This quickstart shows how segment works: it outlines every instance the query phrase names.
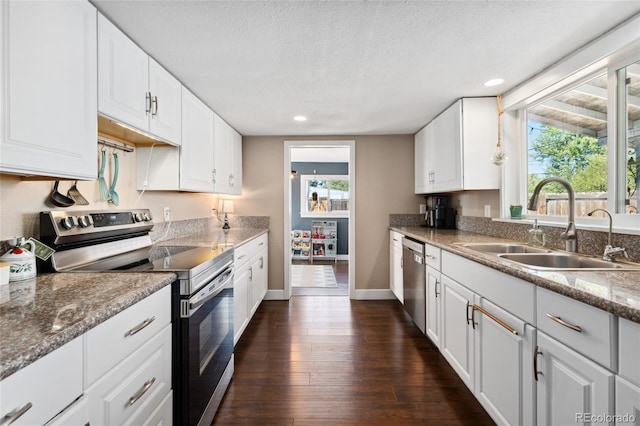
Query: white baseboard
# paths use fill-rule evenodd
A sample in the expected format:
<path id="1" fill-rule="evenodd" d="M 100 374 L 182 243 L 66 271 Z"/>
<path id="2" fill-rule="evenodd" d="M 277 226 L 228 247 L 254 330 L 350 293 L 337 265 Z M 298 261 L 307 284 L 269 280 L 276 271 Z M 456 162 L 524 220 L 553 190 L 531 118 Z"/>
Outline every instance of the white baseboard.
<path id="1" fill-rule="evenodd" d="M 351 298 L 357 300 L 379 300 L 396 299 L 396 297 L 390 289 L 366 289 L 360 290 L 356 289 L 354 293 L 356 293 L 351 295 Z"/>
<path id="2" fill-rule="evenodd" d="M 288 300 L 285 297 L 284 289 L 269 289 L 266 294 L 263 300 Z"/>

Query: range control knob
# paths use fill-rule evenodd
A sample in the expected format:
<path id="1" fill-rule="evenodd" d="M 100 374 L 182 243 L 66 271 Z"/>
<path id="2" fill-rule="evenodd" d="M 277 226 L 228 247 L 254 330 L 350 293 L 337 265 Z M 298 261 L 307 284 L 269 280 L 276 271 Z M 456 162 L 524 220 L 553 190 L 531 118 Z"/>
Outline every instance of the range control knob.
<path id="1" fill-rule="evenodd" d="M 144 217 L 142 213 L 135 213 L 134 218 L 135 222 L 142 222 L 144 219 Z"/>
<path id="2" fill-rule="evenodd" d="M 77 224 L 76 218 L 72 216 L 69 216 L 62 219 L 61 222 L 62 227 L 68 230 L 69 230 L 73 228 L 78 225 Z"/>
<path id="3" fill-rule="evenodd" d="M 87 215 L 83 215 L 78 218 L 78 223 L 80 227 L 85 228 L 86 228 L 93 224 L 92 223 L 91 216 Z"/>
<path id="4" fill-rule="evenodd" d="M 152 219 L 151 215 L 149 215 L 151 214 L 147 212 L 145 213 L 144 214 L 144 221 L 147 222 L 151 221 Z"/>

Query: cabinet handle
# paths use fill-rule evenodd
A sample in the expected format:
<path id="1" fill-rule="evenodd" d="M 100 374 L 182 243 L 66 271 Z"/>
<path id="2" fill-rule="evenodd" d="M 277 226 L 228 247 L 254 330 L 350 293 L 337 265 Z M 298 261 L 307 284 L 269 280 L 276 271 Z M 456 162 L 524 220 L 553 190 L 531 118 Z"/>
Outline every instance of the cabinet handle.
<path id="1" fill-rule="evenodd" d="M 33 406 L 31 402 L 29 402 L 22 407 L 23 408 L 13 410 L 5 415 L 0 421 L 0 426 L 7 426 L 12 424 L 28 411 Z"/>
<path id="2" fill-rule="evenodd" d="M 217 171 L 214 167 L 213 174 L 213 183 L 216 183 L 216 173 Z"/>
<path id="3" fill-rule="evenodd" d="M 157 96 L 153 96 L 152 104 L 153 108 L 152 107 L 151 114 L 152 116 L 156 116 L 158 112 L 158 100 Z"/>
<path id="4" fill-rule="evenodd" d="M 154 315 L 153 317 L 148 318 L 138 325 L 125 333 L 125 337 L 133 336 L 134 335 L 142 330 L 148 326 L 156 319 Z"/>
<path id="5" fill-rule="evenodd" d="M 145 106 L 145 110 L 146 114 L 149 114 L 151 111 L 151 93 L 149 92 L 145 92 L 145 100 L 146 98 Z"/>
<path id="6" fill-rule="evenodd" d="M 264 257 L 263 255 L 260 259 L 260 269 L 263 269 L 264 267 Z"/>
<path id="7" fill-rule="evenodd" d="M 438 285 L 440 284 L 439 280 L 436 279 L 434 287 L 434 292 L 436 299 L 439 296 L 440 292 L 438 292 Z"/>
<path id="8" fill-rule="evenodd" d="M 535 381 L 539 381 L 539 375 L 543 375 L 543 373 L 539 371 L 538 372 L 537 357 L 539 355 L 543 355 L 543 353 L 539 350 L 539 346 L 536 346 L 533 358 L 533 365 L 534 377 Z"/>
<path id="9" fill-rule="evenodd" d="M 518 332 L 512 327 L 480 306 L 476 304 L 473 305 L 473 311 L 477 310 L 479 311 L 486 316 L 494 321 L 514 335 L 518 335 Z"/>
<path id="10" fill-rule="evenodd" d="M 466 314 L 467 318 L 466 317 L 468 326 L 470 324 L 471 324 L 474 330 L 475 328 L 475 324 L 473 320 L 473 305 L 468 301 L 467 302 L 467 310 Z M 471 317 L 469 314 L 469 308 L 472 308 L 471 311 Z"/>
<path id="11" fill-rule="evenodd" d="M 247 255 L 244 254 L 240 256 L 239 255 L 238 260 L 244 259 L 243 258 Z"/>
<path id="12" fill-rule="evenodd" d="M 154 376 L 153 378 L 144 383 L 143 387 L 137 394 L 130 397 L 129 402 L 128 400 L 128 405 L 131 406 L 137 402 L 151 387 L 154 383 L 155 383 L 156 379 Z"/>
<path id="13" fill-rule="evenodd" d="M 546 316 L 556 322 L 566 327 L 578 332 L 582 332 L 581 327 L 569 323 L 561 319 L 561 318 L 548 313 L 547 312 Z"/>
<path id="14" fill-rule="evenodd" d="M 425 257 L 432 260 L 436 260 L 439 259 L 435 256 L 427 254 L 425 254 Z"/>

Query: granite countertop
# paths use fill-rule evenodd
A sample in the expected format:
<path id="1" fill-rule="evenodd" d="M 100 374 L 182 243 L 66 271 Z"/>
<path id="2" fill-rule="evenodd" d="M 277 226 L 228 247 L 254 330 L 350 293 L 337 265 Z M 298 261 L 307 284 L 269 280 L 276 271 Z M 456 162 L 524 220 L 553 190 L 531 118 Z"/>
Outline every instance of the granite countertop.
<path id="1" fill-rule="evenodd" d="M 453 243 L 503 242 L 520 243 L 524 242 L 493 237 L 459 230 L 441 230 L 419 227 L 392 227 L 390 229 L 469 259 L 484 265 L 527 281 L 539 286 L 556 292 L 630 320 L 640 323 L 640 270 L 593 270 L 587 271 L 573 270 L 569 271 L 555 270 L 537 270 L 502 259 L 493 254 L 483 253 L 463 247 Z"/>
<path id="2" fill-rule="evenodd" d="M 2 337 L 0 347 L 0 380 L 5 378 L 42 357 L 160 289 L 171 284 L 177 277 L 172 273 L 119 273 L 101 272 L 99 273 L 58 273 L 42 274 L 33 279 L 14 282 L 2 287 L 0 311 L 0 332 Z"/>
<path id="3" fill-rule="evenodd" d="M 269 232 L 269 229 L 255 228 L 233 228 L 225 231 L 220 228 L 214 228 L 207 232 L 190 235 L 185 237 L 157 242 L 156 245 L 161 246 L 191 246 L 208 247 L 229 246 L 239 246 L 261 235 Z"/>

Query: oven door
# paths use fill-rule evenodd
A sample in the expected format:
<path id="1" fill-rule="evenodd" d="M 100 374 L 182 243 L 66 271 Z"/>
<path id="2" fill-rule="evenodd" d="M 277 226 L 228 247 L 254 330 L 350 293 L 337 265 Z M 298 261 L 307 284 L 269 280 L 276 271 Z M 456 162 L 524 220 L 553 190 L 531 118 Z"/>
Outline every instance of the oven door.
<path id="1" fill-rule="evenodd" d="M 233 268 L 223 272 L 196 294 L 188 298 L 180 299 L 180 314 L 177 323 L 174 344 L 175 403 L 174 424 L 185 425 L 210 424 L 224 393 L 233 370 Z M 226 370 L 229 365 L 232 370 Z"/>

